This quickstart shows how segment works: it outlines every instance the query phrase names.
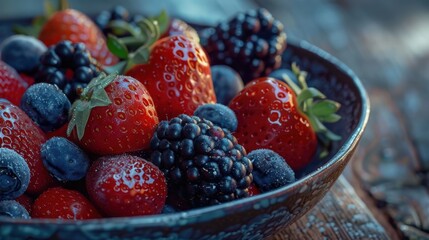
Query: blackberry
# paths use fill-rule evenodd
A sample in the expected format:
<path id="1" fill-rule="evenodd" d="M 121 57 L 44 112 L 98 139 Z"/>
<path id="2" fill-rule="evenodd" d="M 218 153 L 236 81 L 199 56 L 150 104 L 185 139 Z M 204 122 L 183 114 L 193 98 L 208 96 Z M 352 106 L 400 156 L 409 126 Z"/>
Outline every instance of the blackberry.
<path id="1" fill-rule="evenodd" d="M 97 66 L 95 60 L 90 55 L 83 43 L 72 43 L 68 40 L 64 40 L 49 48 L 40 58 L 41 64 L 38 71 L 35 76 L 35 83 L 44 82 L 57 85 L 67 96 L 71 103 L 80 95 L 80 93 L 87 85 L 91 80 L 99 75 L 100 70 Z"/>
<path id="2" fill-rule="evenodd" d="M 286 47 L 286 35 L 283 29 L 283 24 L 277 20 L 265 9 L 262 8 L 257 10 L 251 10 L 245 13 L 241 13 L 229 21 L 220 23 L 212 32 L 206 41 L 204 38 L 201 42 L 206 50 L 213 65 L 228 65 L 235 69 L 241 76 L 246 83 L 256 78 L 268 75 L 271 71 L 280 67 L 282 60 L 282 54 Z"/>
<path id="3" fill-rule="evenodd" d="M 236 199 L 243 198 L 248 196 L 248 188 L 253 180 L 252 172 L 253 168 L 251 161 L 246 157 L 246 153 L 243 147 L 237 143 L 236 138 L 227 130 L 214 125 L 210 121 L 196 117 L 182 114 L 168 121 L 161 121 L 151 141 L 152 154 L 150 159 L 152 163 L 159 167 L 165 174 L 169 187 L 169 194 L 177 195 L 189 200 L 190 207 L 200 207 L 218 204 Z"/>

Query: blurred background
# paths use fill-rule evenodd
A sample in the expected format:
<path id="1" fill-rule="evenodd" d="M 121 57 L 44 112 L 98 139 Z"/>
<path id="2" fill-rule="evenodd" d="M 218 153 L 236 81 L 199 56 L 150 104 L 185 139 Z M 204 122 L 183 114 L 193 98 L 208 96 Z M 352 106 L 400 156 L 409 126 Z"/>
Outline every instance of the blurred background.
<path id="1" fill-rule="evenodd" d="M 72 7 L 94 16 L 102 9 L 109 9 L 119 3 L 129 9 L 131 13 L 141 13 L 145 15 L 154 15 L 162 9 L 189 22 L 207 25 L 214 25 L 229 18 L 238 12 L 259 7 L 265 7 L 284 24 L 288 37 L 305 40 L 323 49 L 346 63 L 361 79 L 370 96 L 372 109 L 369 124 L 355 158 L 344 174 L 379 221 L 390 231 L 408 238 L 424 238 L 429 236 L 429 129 L 426 125 L 429 120 L 429 111 L 427 105 L 429 99 L 429 0 L 411 0 L 407 1 L 395 0 L 259 0 L 217 0 L 207 1 L 185 0 L 178 1 L 162 0 L 155 2 L 146 0 L 100 1 L 69 0 Z M 11 30 L 7 22 L 43 14 L 43 0 L 0 0 L 0 36 Z"/>

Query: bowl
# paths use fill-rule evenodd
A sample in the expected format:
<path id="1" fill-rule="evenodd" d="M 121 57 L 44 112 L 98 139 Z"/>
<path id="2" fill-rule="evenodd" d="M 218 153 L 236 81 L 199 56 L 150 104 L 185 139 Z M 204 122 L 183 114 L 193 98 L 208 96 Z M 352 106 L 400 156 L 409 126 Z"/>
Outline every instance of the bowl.
<path id="1" fill-rule="evenodd" d="M 339 122 L 329 125 L 330 129 L 342 136 L 342 140 L 333 144 L 329 155 L 323 159 L 316 158 L 302 171 L 297 173 L 299 179 L 292 184 L 273 191 L 223 204 L 177 213 L 138 217 L 112 218 L 80 221 L 31 219 L 33 220 L 0 219 L 0 239 L 19 238 L 43 239 L 47 238 L 64 239 L 237 239 L 261 239 L 271 235 L 277 231 L 290 225 L 316 205 L 329 190 L 340 175 L 353 154 L 365 128 L 369 114 L 369 101 L 366 93 L 358 77 L 345 65 L 334 57 L 305 41 L 293 40 L 288 40 L 288 47 L 284 54 L 283 65 L 288 66 L 294 61 L 304 70 L 308 72 L 308 84 L 317 87 L 330 98 L 341 103 L 341 108 L 339 112 L 342 118 Z"/>

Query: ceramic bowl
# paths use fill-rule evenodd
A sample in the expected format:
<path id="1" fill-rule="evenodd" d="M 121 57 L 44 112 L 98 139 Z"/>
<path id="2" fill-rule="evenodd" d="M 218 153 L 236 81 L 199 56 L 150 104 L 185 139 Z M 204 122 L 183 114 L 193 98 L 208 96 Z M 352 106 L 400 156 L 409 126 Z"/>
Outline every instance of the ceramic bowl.
<path id="1" fill-rule="evenodd" d="M 262 239 L 293 223 L 317 204 L 332 186 L 337 179 L 352 156 L 361 137 L 367 122 L 369 114 L 369 103 L 367 95 L 359 79 L 350 69 L 334 57 L 314 46 L 304 41 L 292 41 L 288 41 L 288 46 L 284 56 L 284 65 L 289 65 L 293 62 L 297 62 L 301 68 L 309 73 L 309 85 L 317 87 L 330 98 L 341 103 L 340 113 L 342 120 L 329 126 L 336 134 L 342 135 L 342 140 L 333 144 L 332 148 L 328 157 L 323 159 L 314 159 L 311 164 L 298 174 L 299 180 L 292 184 L 267 193 L 219 205 L 177 213 L 152 216 L 119 218 L 80 221 L 48 220 L 35 219 L 31 220 L 18 220 L 0 219 L 0 239 L 19 238 L 43 239 L 47 238 L 64 239 L 201 239 Z"/>

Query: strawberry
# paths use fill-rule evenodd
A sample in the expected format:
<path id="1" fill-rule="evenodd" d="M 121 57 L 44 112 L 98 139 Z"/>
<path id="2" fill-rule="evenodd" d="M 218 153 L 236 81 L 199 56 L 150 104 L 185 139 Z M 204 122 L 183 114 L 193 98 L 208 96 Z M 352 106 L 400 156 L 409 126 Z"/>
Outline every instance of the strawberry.
<path id="1" fill-rule="evenodd" d="M 29 84 L 21 78 L 17 72 L 11 67 L 4 62 L 0 61 L 0 98 L 6 98 L 15 105 L 19 105 L 22 96 L 26 89 L 28 88 Z"/>
<path id="2" fill-rule="evenodd" d="M 32 198 L 25 194 L 22 195 L 15 199 L 18 203 L 22 205 L 28 212 L 31 216 L 33 203 L 34 200 Z"/>
<path id="3" fill-rule="evenodd" d="M 165 203 L 167 192 L 166 180 L 162 172 L 153 164 L 139 157 L 128 155 L 118 155 L 116 156 L 108 156 L 102 157 L 95 161 L 88 172 L 86 180 L 87 190 L 92 200 L 106 215 L 118 217 L 157 214 L 161 212 Z"/>
<path id="4" fill-rule="evenodd" d="M 145 64 L 139 64 L 130 69 L 126 74 L 137 79 L 145 85 L 152 96 L 157 96 L 154 100 L 155 104 L 160 120 L 167 120 L 182 114 L 187 114 L 192 115 L 198 106 L 207 103 L 216 103 L 216 98 L 211 78 L 210 67 L 207 57 L 205 53 L 199 44 L 183 36 L 171 36 L 159 40 L 152 46 L 148 62 Z"/>
<path id="5" fill-rule="evenodd" d="M 32 218 L 43 218 L 66 219 L 76 220 L 91 219 L 100 218 L 101 216 L 91 202 L 83 195 L 77 191 L 65 189 L 60 187 L 54 187 L 56 188 L 51 188 L 42 193 L 35 201 L 33 205 L 32 214 Z"/>
<path id="6" fill-rule="evenodd" d="M 247 85 L 231 102 L 229 106 L 236 114 L 238 121 L 238 126 L 235 135 L 238 140 L 245 148 L 249 152 L 256 149 L 265 148 L 271 149 L 283 157 L 293 170 L 299 170 L 305 167 L 311 160 L 316 152 L 318 144 L 317 133 L 324 140 L 340 140 L 338 136 L 328 130 L 322 123 L 322 121 L 332 122 L 339 120 L 339 116 L 334 113 L 339 109 L 339 104 L 330 100 L 322 99 L 326 97 L 316 89 L 308 87 L 305 81 L 305 73 L 299 71 L 297 66 L 293 65 L 293 69 L 301 83 L 301 88 L 288 78 L 286 79 L 288 84 L 282 81 L 267 77 L 254 80 Z"/>
<path id="7" fill-rule="evenodd" d="M 169 23 L 168 28 L 161 36 L 161 38 L 178 35 L 183 35 L 192 40 L 198 43 L 200 41 L 199 38 L 197 31 L 192 27 L 185 22 L 179 19 L 175 18 L 173 18 Z"/>
<path id="8" fill-rule="evenodd" d="M 30 173 L 31 177 L 27 192 L 34 194 L 40 193 L 51 185 L 54 181 L 42 163 L 40 152 L 41 146 L 46 140 L 46 136 L 38 126 L 19 108 L 5 100 L 0 100 L 0 147 L 3 147 L 15 150 L 19 154 L 25 159 L 30 169 Z"/>
<path id="9" fill-rule="evenodd" d="M 143 84 L 131 77 L 121 76 L 114 74 L 108 76 L 102 75 L 92 80 L 83 91 L 79 99 L 73 104 L 71 120 L 68 125 L 67 133 L 69 137 L 73 130 L 72 138 L 80 146 L 90 152 L 101 155 L 114 154 L 118 154 L 137 151 L 148 148 L 153 133 L 158 122 L 157 113 L 154 106 L 154 102 Z"/>
<path id="10" fill-rule="evenodd" d="M 67 9 L 54 13 L 44 25 L 39 35 L 39 39 L 48 47 L 57 43 L 62 40 L 69 40 L 74 43 L 83 42 L 91 54 L 100 64 L 108 66 L 116 64 L 118 60 L 115 56 L 110 53 L 107 47 L 105 39 L 102 33 L 91 19 L 84 14 L 74 9 Z"/>

